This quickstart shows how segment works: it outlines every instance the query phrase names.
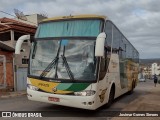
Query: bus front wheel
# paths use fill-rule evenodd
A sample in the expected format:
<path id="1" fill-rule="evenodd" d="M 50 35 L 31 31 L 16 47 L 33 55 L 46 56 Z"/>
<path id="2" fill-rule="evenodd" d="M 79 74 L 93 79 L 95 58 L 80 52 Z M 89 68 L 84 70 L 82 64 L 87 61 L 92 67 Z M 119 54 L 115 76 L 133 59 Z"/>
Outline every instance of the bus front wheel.
<path id="1" fill-rule="evenodd" d="M 115 91 L 115 87 L 113 86 L 112 86 L 110 91 L 108 103 L 106 105 L 107 108 L 110 107 L 114 100 Z"/>

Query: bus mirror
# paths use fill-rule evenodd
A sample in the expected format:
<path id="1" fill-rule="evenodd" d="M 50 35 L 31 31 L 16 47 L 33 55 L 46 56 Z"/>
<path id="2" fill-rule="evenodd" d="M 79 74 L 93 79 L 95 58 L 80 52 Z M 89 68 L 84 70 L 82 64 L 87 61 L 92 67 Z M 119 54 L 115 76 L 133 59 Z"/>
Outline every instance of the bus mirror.
<path id="1" fill-rule="evenodd" d="M 100 57 L 104 56 L 104 46 L 106 35 L 104 32 L 102 33 L 101 33 L 97 36 L 95 50 L 95 56 Z"/>
<path id="2" fill-rule="evenodd" d="M 30 36 L 30 43 L 34 42 L 34 37 L 32 36 Z"/>
<path id="3" fill-rule="evenodd" d="M 20 54 L 21 50 L 21 46 L 25 39 L 26 40 L 30 40 L 30 35 L 24 35 L 20 37 L 17 41 L 15 49 L 15 54 Z"/>

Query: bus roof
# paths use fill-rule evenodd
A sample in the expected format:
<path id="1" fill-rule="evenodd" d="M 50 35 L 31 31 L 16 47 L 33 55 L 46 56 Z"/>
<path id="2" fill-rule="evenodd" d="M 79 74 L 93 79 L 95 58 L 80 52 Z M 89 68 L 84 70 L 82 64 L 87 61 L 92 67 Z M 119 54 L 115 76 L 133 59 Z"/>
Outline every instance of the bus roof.
<path id="1" fill-rule="evenodd" d="M 92 18 L 104 19 L 104 21 L 107 17 L 106 16 L 98 15 L 72 15 L 68 16 L 62 16 L 56 17 L 45 19 L 41 22 L 54 21 L 60 20 L 73 19 L 79 19 Z"/>

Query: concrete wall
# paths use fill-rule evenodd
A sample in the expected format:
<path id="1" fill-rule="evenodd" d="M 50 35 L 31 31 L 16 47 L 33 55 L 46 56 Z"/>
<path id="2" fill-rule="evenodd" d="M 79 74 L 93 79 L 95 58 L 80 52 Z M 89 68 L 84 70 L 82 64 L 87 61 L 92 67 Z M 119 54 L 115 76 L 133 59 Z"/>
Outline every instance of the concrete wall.
<path id="1" fill-rule="evenodd" d="M 13 63 L 17 66 L 15 67 L 28 67 L 28 64 L 22 64 L 22 60 L 23 58 L 28 59 L 29 57 L 30 49 L 31 43 L 25 42 L 27 43 L 23 43 L 22 46 L 22 50 L 25 50 L 19 54 L 21 55 L 15 55 L 15 61 L 14 62 L 16 63 Z"/>
<path id="2" fill-rule="evenodd" d="M 46 19 L 48 18 L 41 15 L 37 14 L 37 21 L 38 23 L 45 19 Z"/>
<path id="3" fill-rule="evenodd" d="M 32 22 L 38 25 L 38 23 L 42 21 L 42 20 L 48 18 L 38 14 L 33 14 L 31 15 L 26 15 L 27 21 Z"/>
<path id="4" fill-rule="evenodd" d="M 37 15 L 35 14 L 31 15 L 26 15 L 27 21 L 32 22 L 36 24 L 37 24 Z"/>
<path id="5" fill-rule="evenodd" d="M 160 65 L 159 67 L 157 63 L 153 63 L 151 67 L 152 71 L 152 75 L 157 74 L 155 75 L 159 75 L 160 73 L 160 69 L 159 71 L 160 67 Z"/>
<path id="6" fill-rule="evenodd" d="M 8 52 L 0 50 L 0 55 L 5 55 L 6 59 L 6 88 L 9 89 L 13 89 L 14 87 L 14 79 L 13 64 L 13 52 Z"/>

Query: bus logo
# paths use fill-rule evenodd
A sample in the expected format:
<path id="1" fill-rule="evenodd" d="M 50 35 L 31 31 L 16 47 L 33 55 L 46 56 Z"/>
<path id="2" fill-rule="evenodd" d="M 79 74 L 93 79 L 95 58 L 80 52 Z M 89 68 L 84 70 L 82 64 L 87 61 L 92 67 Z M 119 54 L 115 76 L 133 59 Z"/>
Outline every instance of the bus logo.
<path id="1" fill-rule="evenodd" d="M 102 90 L 101 94 L 99 96 L 101 104 L 103 102 L 105 98 L 105 94 L 107 90 L 107 87 L 106 89 Z"/>
<path id="2" fill-rule="evenodd" d="M 39 83 L 38 86 L 49 87 L 49 84 L 41 83 Z"/>
<path id="3" fill-rule="evenodd" d="M 57 88 L 55 87 L 51 90 L 54 92 L 58 91 L 57 90 Z"/>

